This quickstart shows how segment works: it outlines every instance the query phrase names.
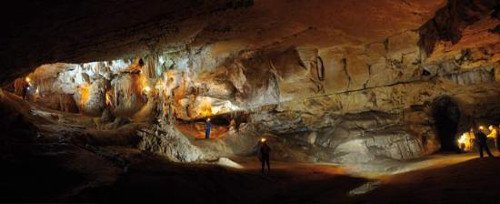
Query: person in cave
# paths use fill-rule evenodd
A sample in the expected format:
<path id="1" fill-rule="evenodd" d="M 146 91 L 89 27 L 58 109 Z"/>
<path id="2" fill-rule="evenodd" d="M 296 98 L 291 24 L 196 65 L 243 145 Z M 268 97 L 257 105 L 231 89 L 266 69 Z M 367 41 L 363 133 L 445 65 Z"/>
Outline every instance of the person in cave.
<path id="1" fill-rule="evenodd" d="M 490 151 L 487 145 L 487 138 L 486 134 L 485 134 L 479 129 L 475 128 L 474 134 L 476 139 L 476 143 L 477 143 L 480 156 L 480 158 L 483 158 L 483 150 L 485 150 L 489 157 L 494 157 Z"/>
<path id="2" fill-rule="evenodd" d="M 490 132 L 487 136 L 487 138 L 492 138 L 494 141 L 495 147 L 496 145 L 497 150 L 499 149 L 498 140 L 498 136 L 497 129 L 492 125 L 491 124 L 488 128 Z"/>
<path id="3" fill-rule="evenodd" d="M 205 132 L 205 139 L 209 139 L 210 137 L 210 136 L 212 125 L 210 121 L 210 119 L 209 117 L 206 121 Z"/>
<path id="4" fill-rule="evenodd" d="M 268 146 L 267 141 L 264 137 L 260 141 L 260 142 L 258 150 L 258 157 L 261 163 L 261 170 L 262 174 L 264 174 L 266 165 L 267 165 L 267 174 L 271 173 L 270 172 L 270 156 L 271 148 Z"/>
<path id="5" fill-rule="evenodd" d="M 30 87 L 28 83 L 25 83 L 22 89 L 22 96 L 23 100 L 27 100 L 28 99 L 28 95 L 29 87 Z"/>

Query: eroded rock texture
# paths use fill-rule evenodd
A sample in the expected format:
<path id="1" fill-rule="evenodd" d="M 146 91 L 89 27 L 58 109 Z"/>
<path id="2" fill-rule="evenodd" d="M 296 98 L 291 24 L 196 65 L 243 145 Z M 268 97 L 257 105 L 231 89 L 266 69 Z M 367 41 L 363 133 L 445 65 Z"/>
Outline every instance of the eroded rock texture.
<path id="1" fill-rule="evenodd" d="M 255 138 L 263 133 L 273 138 L 280 159 L 306 161 L 324 161 L 342 163 L 363 163 L 381 159 L 413 159 L 436 151 L 471 126 L 472 121 L 499 122 L 500 40 L 498 30 L 498 2 L 493 0 L 467 1 L 452 0 L 446 1 L 425 0 L 416 2 L 383 0 L 354 2 L 349 0 L 327 1 L 237 1 L 171 1 L 152 8 L 147 5 L 108 3 L 113 6 L 127 9 L 117 11 L 110 19 L 106 12 L 96 18 L 103 21 L 93 29 L 89 29 L 93 20 L 88 14 L 79 13 L 67 18 L 69 22 L 58 22 L 53 26 L 28 26 L 27 30 L 38 29 L 44 40 L 35 43 L 24 63 L 5 60 L 9 67 L 29 67 L 44 62 L 63 61 L 68 62 L 42 66 L 32 73 L 39 94 L 52 97 L 58 94 L 70 94 L 80 112 L 110 120 L 111 114 L 139 121 L 154 117 L 162 123 L 171 125 L 178 121 L 189 123 L 209 117 L 220 117 L 242 112 L 248 115 L 248 128 L 241 132 L 232 131 L 210 154 L 234 152 L 229 146 L 236 136 Z M 166 155 L 177 161 L 193 161 L 199 159 L 203 151 L 189 145 L 193 142 L 177 135 L 155 134 L 140 145 L 142 149 Z M 75 34 L 74 38 L 59 36 L 63 43 L 52 43 L 47 35 L 61 29 L 67 30 L 66 34 Z M 9 36 L 9 46 L 34 36 L 24 33 L 19 36 Z M 100 14 L 99 1 L 80 5 Z M 451 124 L 450 134 L 438 130 L 444 119 Z M 15 47 L 12 56 L 25 55 L 26 49 Z M 46 11 L 45 15 L 66 16 L 55 9 Z M 131 21 L 121 22 L 120 17 L 129 14 L 136 16 Z M 73 105 L 60 105 L 60 110 L 73 110 Z M 19 72 L 8 69 L 9 77 Z M 249 149 L 251 141 L 240 146 Z M 435 115 L 446 115 L 443 120 Z M 78 64 L 87 61 L 99 62 Z"/>
<path id="2" fill-rule="evenodd" d="M 431 53 L 435 49 L 435 44 L 441 41 L 448 41 L 454 44 L 458 43 L 464 36 L 469 37 L 464 31 L 467 27 L 472 25 L 479 21 L 489 21 L 491 28 L 490 28 L 481 32 L 487 32 L 494 33 L 495 29 L 498 25 L 499 14 L 498 13 L 498 2 L 494 0 L 468 1 L 450 0 L 447 5 L 436 12 L 435 17 L 423 25 L 420 29 L 420 33 L 422 37 L 419 42 L 419 44 L 427 53 Z"/>
<path id="3" fill-rule="evenodd" d="M 205 159 L 202 151 L 197 148 L 198 147 L 192 145 L 189 140 L 185 136 L 178 132 L 170 128 L 166 131 L 155 129 L 143 129 L 138 132 L 138 135 L 142 138 L 138 145 L 139 149 L 155 153 L 164 156 L 173 161 L 180 162 L 192 162 L 201 160 Z"/>

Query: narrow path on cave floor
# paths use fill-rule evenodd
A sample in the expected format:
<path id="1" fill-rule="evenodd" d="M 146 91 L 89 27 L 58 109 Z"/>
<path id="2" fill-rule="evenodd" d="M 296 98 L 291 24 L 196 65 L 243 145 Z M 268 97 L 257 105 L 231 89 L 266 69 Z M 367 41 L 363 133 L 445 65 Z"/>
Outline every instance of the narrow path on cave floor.
<path id="1" fill-rule="evenodd" d="M 339 174 L 347 174 L 372 179 L 376 179 L 396 174 L 425 169 L 430 168 L 438 168 L 445 167 L 477 158 L 477 153 L 464 153 L 460 154 L 452 153 L 437 153 L 420 159 L 407 161 L 400 161 L 388 160 L 366 164 L 353 164 L 340 166 L 332 163 L 301 163 L 287 162 L 271 161 L 272 170 L 273 169 L 292 171 L 300 171 L 304 168 L 311 168 L 318 170 Z M 241 165 L 244 169 L 252 171 L 260 171 L 261 167 L 259 160 L 255 157 L 231 157 L 231 159 Z M 496 153 L 496 155 L 500 155 L 500 153 Z"/>
<path id="2" fill-rule="evenodd" d="M 284 174 L 293 175 L 298 180 L 302 180 L 301 187 L 293 186 L 289 188 L 299 188 L 302 194 L 310 197 L 314 202 L 337 203 L 363 203 L 377 201 L 373 203 L 413 203 L 452 202 L 465 203 L 480 200 L 487 202 L 495 198 L 500 181 L 500 161 L 500 152 L 494 151 L 497 158 L 479 158 L 477 153 L 465 153 L 461 154 L 449 153 L 438 153 L 416 161 L 399 162 L 399 167 L 390 172 L 378 172 L 383 163 L 372 165 L 373 171 L 366 171 L 362 173 L 356 171 L 353 177 L 352 171 L 353 167 L 346 166 L 342 167 L 326 164 L 302 164 L 282 162 L 272 162 L 274 172 L 266 177 L 271 180 L 281 182 L 288 179 Z M 255 173 L 260 172 L 260 164 L 257 159 L 247 158 L 233 158 L 248 171 Z M 364 181 L 354 180 L 344 184 L 350 187 L 335 189 L 336 181 L 327 176 L 318 177 L 318 175 L 330 175 L 337 178 L 345 176 L 353 178 L 361 177 Z M 317 178 L 330 179 L 326 182 L 312 183 Z M 484 199 L 482 192 L 491 189 Z M 289 196 L 296 197 L 292 192 Z M 395 166 L 393 163 L 385 165 Z M 340 192 L 345 193 L 340 196 Z"/>

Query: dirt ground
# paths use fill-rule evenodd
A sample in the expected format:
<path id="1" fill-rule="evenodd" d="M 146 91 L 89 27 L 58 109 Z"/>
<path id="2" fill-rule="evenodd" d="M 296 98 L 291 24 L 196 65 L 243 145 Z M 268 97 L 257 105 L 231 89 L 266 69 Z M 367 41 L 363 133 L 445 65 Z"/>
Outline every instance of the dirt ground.
<path id="1" fill-rule="evenodd" d="M 352 200 L 353 202 L 360 203 L 497 203 L 500 196 L 500 158 L 486 158 L 482 159 L 477 158 L 448 166 L 443 166 L 436 168 L 428 168 L 381 178 L 381 183 L 380 187 L 367 194 Z"/>
<path id="2" fill-rule="evenodd" d="M 234 169 L 213 164 L 183 164 L 168 162 L 165 158 L 137 150 L 127 144 L 137 139 L 131 132 L 140 124 L 129 124 L 115 131 L 103 130 L 85 130 L 84 125 L 92 122 L 92 118 L 82 118 L 77 115 L 63 115 L 39 110 L 23 112 L 30 121 L 38 121 L 39 135 L 33 135 L 28 131 L 18 131 L 31 128 L 21 117 L 4 107 L 1 114 L 9 120 L 3 120 L 1 124 L 3 134 L 0 138 L 0 202 L 93 202 L 104 203 L 127 202 L 206 203 L 473 203 L 495 203 L 500 196 L 500 158 L 490 158 L 478 159 L 476 154 L 438 154 L 416 160 L 403 162 L 383 162 L 366 165 L 347 165 L 342 167 L 331 164 L 311 164 L 291 163 L 272 161 L 272 172 L 266 176 L 261 174 L 259 161 L 254 157 L 235 157 L 230 159 L 242 166 L 242 169 Z M 27 109 L 24 104 L 10 104 L 10 108 Z"/>
<path id="3" fill-rule="evenodd" d="M 88 201 L 111 202 L 132 201 L 136 202 L 149 201 L 168 201 L 174 203 L 325 203 L 469 203 L 473 202 L 486 203 L 494 203 L 500 194 L 500 177 L 498 173 L 500 166 L 500 158 L 490 158 L 478 159 L 469 154 L 458 155 L 440 155 L 427 160 L 428 166 L 410 170 L 404 173 L 380 176 L 376 178 L 366 178 L 350 175 L 345 168 L 328 165 L 286 163 L 278 162 L 272 162 L 272 172 L 267 175 L 261 175 L 258 161 L 253 158 L 233 159 L 245 167 L 239 170 L 210 165 L 189 165 L 173 164 L 151 155 L 138 154 L 133 156 L 133 163 L 127 173 L 120 175 L 114 184 L 107 188 L 81 193 L 68 200 L 75 201 Z M 362 192 L 352 196 L 352 191 L 368 183 L 377 183 L 372 191 Z M 445 156 L 451 156 L 456 162 L 440 163 Z"/>

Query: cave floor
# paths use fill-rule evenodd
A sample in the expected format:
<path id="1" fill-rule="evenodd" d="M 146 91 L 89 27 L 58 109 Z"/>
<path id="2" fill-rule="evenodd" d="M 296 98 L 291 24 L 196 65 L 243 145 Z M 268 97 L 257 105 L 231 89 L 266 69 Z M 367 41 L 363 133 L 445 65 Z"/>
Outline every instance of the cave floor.
<path id="1" fill-rule="evenodd" d="M 322 164 L 303 164 L 272 161 L 272 172 L 267 175 L 261 175 L 258 160 L 253 157 L 233 159 L 245 168 L 233 169 L 211 164 L 183 164 L 168 162 L 164 158 L 142 152 L 132 148 L 118 147 L 108 147 L 96 149 L 83 148 L 65 144 L 52 145 L 48 151 L 46 145 L 35 157 L 19 158 L 30 163 L 8 163 L 9 168 L 0 170 L 1 174 L 10 178 L 2 178 L 1 188 L 5 194 L 0 197 L 0 201 L 60 201 L 83 202 L 130 202 L 167 201 L 171 203 L 351 203 L 449 203 L 466 203 L 478 200 L 487 202 L 498 198 L 500 179 L 500 158 L 490 158 L 478 159 L 475 154 L 442 155 L 434 155 L 425 160 L 407 164 L 415 168 L 401 173 L 365 177 L 350 174 L 349 166 L 344 167 Z M 118 155 L 130 162 L 125 170 L 116 157 L 105 155 Z"/>
<path id="2" fill-rule="evenodd" d="M 288 163 L 284 162 L 272 162 L 273 169 L 269 175 L 261 175 L 258 161 L 254 158 L 245 158 L 241 164 L 246 168 L 242 169 L 232 169 L 213 165 L 185 164 L 174 164 L 152 155 L 146 155 L 130 150 L 128 157 L 132 162 L 127 173 L 117 174 L 115 182 L 106 187 L 91 188 L 69 197 L 71 201 L 126 201 L 159 201 L 163 200 L 178 203 L 271 203 L 275 202 L 286 203 L 441 203 L 468 203 L 473 201 L 490 202 L 498 198 L 500 179 L 500 158 L 488 158 L 480 159 L 475 155 L 470 154 L 452 155 L 434 155 L 424 163 L 418 164 L 410 164 L 418 167 L 407 172 L 380 176 L 368 178 L 350 175 L 346 167 L 340 167 L 329 165 Z M 451 161 L 446 161 L 446 157 L 451 157 Z"/>
<path id="3" fill-rule="evenodd" d="M 0 169 L 0 202 L 24 201 L 107 202 L 129 202 L 162 201 L 172 203 L 363 203 L 448 203 L 493 202 L 500 198 L 500 158 L 489 158 L 479 159 L 476 153 L 456 154 L 436 154 L 417 160 L 404 162 L 386 161 L 364 165 L 309 164 L 272 161 L 272 172 L 268 175 L 261 175 L 259 161 L 254 157 L 230 157 L 244 168 L 234 169 L 212 164 L 186 164 L 172 163 L 161 157 L 126 146 L 134 138 L 133 132 L 140 124 L 130 124 L 113 131 L 99 130 L 97 125 L 92 130 L 84 130 L 85 124 L 94 122 L 91 118 L 81 118 L 77 115 L 62 115 L 41 110 L 33 110 L 26 115 L 37 123 L 42 135 L 33 142 L 29 140 L 15 140 L 11 146 L 13 155 L 1 156 L 4 167 Z M 66 125 L 73 121 L 81 121 L 78 125 Z"/>

